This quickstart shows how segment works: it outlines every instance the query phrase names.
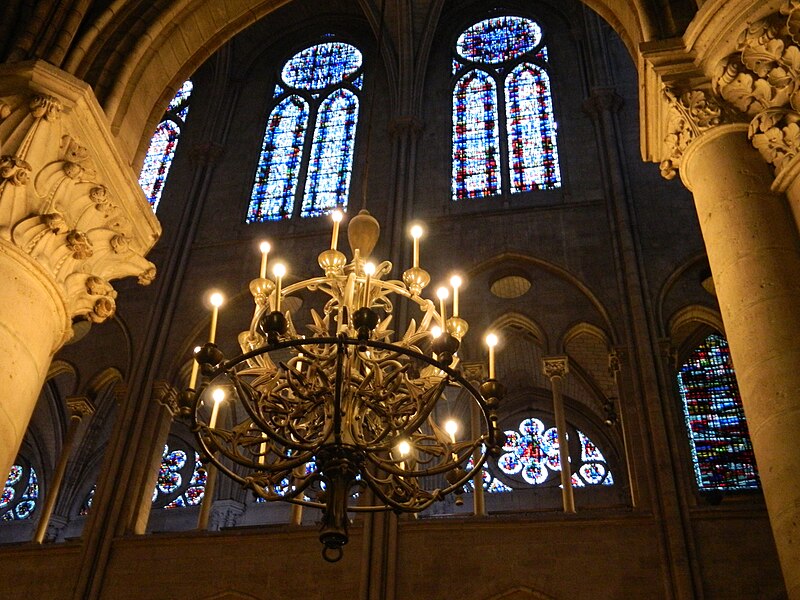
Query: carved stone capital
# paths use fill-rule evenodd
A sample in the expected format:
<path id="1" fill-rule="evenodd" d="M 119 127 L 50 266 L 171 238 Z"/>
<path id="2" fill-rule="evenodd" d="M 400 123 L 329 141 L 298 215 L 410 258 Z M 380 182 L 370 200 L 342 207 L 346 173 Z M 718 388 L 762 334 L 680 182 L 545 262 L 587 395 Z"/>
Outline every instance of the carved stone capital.
<path id="1" fill-rule="evenodd" d="M 244 504 L 231 499 L 215 501 L 211 510 L 209 530 L 213 531 L 236 526 L 245 509 Z"/>
<path id="2" fill-rule="evenodd" d="M 547 357 L 543 358 L 543 374 L 550 379 L 557 378 L 555 377 L 563 378 L 569 373 L 568 362 L 568 357 L 564 356 L 558 356 L 554 357 Z"/>
<path id="3" fill-rule="evenodd" d="M 609 374 L 613 376 L 622 371 L 622 367 L 623 361 L 623 352 L 615 349 L 609 353 L 608 358 L 608 362 Z"/>
<path id="4" fill-rule="evenodd" d="M 144 285 L 152 281 L 156 268 L 144 257 L 160 234 L 160 227 L 145 199 L 128 164 L 120 156 L 105 117 L 88 85 L 45 63 L 37 62 L 0 65 L 0 243 L 15 247 L 33 261 L 49 275 L 65 299 L 67 315 L 101 322 L 114 314 L 116 293 L 108 282 L 116 278 L 136 276 Z"/>
<path id="5" fill-rule="evenodd" d="M 158 381 L 153 383 L 152 390 L 152 396 L 154 400 L 169 410 L 172 416 L 178 413 L 179 408 L 179 395 L 176 389 L 168 383 L 163 381 Z"/>
<path id="6" fill-rule="evenodd" d="M 664 95 L 669 105 L 667 120 L 666 134 L 663 141 L 663 159 L 660 164 L 661 175 L 667 179 L 674 179 L 681 164 L 683 155 L 691 142 L 708 130 L 730 120 L 726 110 L 709 91 L 696 89 L 682 92 L 672 88 L 664 88 Z"/>
<path id="7" fill-rule="evenodd" d="M 790 0 L 784 4 L 779 12 L 754 22 L 740 35 L 737 51 L 723 59 L 717 68 L 712 81 L 715 90 L 724 100 L 750 119 L 749 136 L 753 145 L 768 162 L 780 173 L 798 153 L 800 146 L 800 48 L 800 3 Z"/>
<path id="8" fill-rule="evenodd" d="M 471 382 L 479 382 L 486 378 L 486 367 L 484 362 L 466 362 L 462 364 L 462 369 L 465 379 Z"/>
<path id="9" fill-rule="evenodd" d="M 409 135 L 412 137 L 418 136 L 424 129 L 424 124 L 422 120 L 415 116 L 411 115 L 403 115 L 395 118 L 391 120 L 388 127 L 389 132 L 392 136 Z"/>
<path id="10" fill-rule="evenodd" d="M 67 397 L 66 402 L 70 415 L 81 418 L 92 415 L 95 411 L 94 405 L 92 403 L 86 396 L 72 396 L 71 397 Z"/>

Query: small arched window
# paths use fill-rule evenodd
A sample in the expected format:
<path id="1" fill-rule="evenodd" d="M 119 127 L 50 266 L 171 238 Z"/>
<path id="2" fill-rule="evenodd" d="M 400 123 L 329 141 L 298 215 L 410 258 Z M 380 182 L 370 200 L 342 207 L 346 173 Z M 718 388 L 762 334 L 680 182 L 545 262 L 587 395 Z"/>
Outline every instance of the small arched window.
<path id="1" fill-rule="evenodd" d="M 703 342 L 694 349 L 679 369 L 677 379 L 691 450 L 696 481 L 701 490 L 730 490 L 755 489 L 760 486 L 753 450 L 727 342 L 723 336 L 715 333 L 707 336 Z"/>
<path id="2" fill-rule="evenodd" d="M 24 520 L 30 518 L 35 510 L 39 495 L 38 479 L 35 469 L 25 460 L 18 458 L 16 462 L 11 468 L 0 499 L 0 518 L 4 521 Z"/>
<path id="3" fill-rule="evenodd" d="M 283 65 L 273 96 L 273 108 L 268 118 L 246 220 L 250 223 L 289 218 L 293 216 L 312 217 L 328 213 L 338 205 L 346 207 L 349 193 L 355 138 L 359 109 L 359 96 L 363 81 L 361 52 L 355 46 L 339 41 L 325 41 L 298 52 Z"/>
<path id="4" fill-rule="evenodd" d="M 139 177 L 139 183 L 154 212 L 156 211 L 159 203 L 181 133 L 181 128 L 185 126 L 186 118 L 188 114 L 190 97 L 193 89 L 192 81 L 187 80 L 182 86 L 170 103 L 165 114 L 151 139 Z"/>
<path id="5" fill-rule="evenodd" d="M 531 19 L 515 16 L 500 16 L 481 21 L 466 29 L 457 39 L 453 62 L 454 86 L 452 116 L 453 127 L 452 200 L 461 200 L 560 187 L 561 179 L 556 140 L 556 127 L 548 71 L 548 55 L 540 26 Z"/>

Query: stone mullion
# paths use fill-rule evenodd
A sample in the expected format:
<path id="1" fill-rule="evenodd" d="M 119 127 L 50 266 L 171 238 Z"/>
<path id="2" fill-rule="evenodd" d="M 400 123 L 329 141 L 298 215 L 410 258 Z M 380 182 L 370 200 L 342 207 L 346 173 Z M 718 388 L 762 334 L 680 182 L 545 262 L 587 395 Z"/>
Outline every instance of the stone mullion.
<path id="1" fill-rule="evenodd" d="M 146 533 L 152 502 L 153 491 L 156 485 L 163 452 L 171 427 L 173 417 L 178 413 L 178 392 L 165 382 L 156 382 L 152 388 L 152 392 L 147 403 L 145 421 L 143 425 L 142 438 L 149 441 L 148 448 L 149 452 L 130 466 L 132 480 L 141 482 L 135 486 L 136 494 L 129 497 L 129 510 L 125 511 L 130 515 L 126 530 L 131 533 L 140 535 Z"/>
<path id="2" fill-rule="evenodd" d="M 693 544 L 687 525 L 686 509 L 679 498 L 675 474 L 675 463 L 669 450 L 668 429 L 662 406 L 668 395 L 660 384 L 655 356 L 657 352 L 646 280 L 638 241 L 635 237 L 635 215 L 630 204 L 628 185 L 624 173 L 624 160 L 619 151 L 619 129 L 616 116 L 623 102 L 612 88 L 595 88 L 585 104 L 585 109 L 593 118 L 599 142 L 599 149 L 607 187 L 608 210 L 624 316 L 625 340 L 631 348 L 629 377 L 616 379 L 626 393 L 620 393 L 620 406 L 626 454 L 640 457 L 627 463 L 631 485 L 632 502 L 634 506 L 652 505 L 661 522 L 659 546 L 669 570 L 666 584 L 675 598 L 696 598 L 700 588 L 697 584 L 698 573 L 691 560 Z M 635 477 L 639 473 L 647 477 L 647 486 L 643 488 Z M 642 458 L 645 454 L 652 457 L 649 468 Z M 635 398 L 639 400 L 638 407 L 625 401 Z M 639 420 L 638 428 L 632 424 Z"/>

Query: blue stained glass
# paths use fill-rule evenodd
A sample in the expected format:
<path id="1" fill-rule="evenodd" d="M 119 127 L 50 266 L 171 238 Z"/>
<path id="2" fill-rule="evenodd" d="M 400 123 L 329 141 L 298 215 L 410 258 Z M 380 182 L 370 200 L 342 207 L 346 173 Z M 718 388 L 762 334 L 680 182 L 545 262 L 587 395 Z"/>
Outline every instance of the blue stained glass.
<path id="1" fill-rule="evenodd" d="M 476 62 L 495 64 L 514 59 L 534 50 L 541 40 L 542 35 L 541 28 L 533 20 L 512 16 L 502 16 L 484 20 L 470 27 L 461 34 L 456 43 L 456 51 L 463 58 Z"/>
<path id="2" fill-rule="evenodd" d="M 338 205 L 346 206 L 348 197 L 357 119 L 359 106 L 358 99 L 352 92 L 346 89 L 338 89 L 331 94 L 321 103 L 316 125 L 302 208 L 301 216 L 306 217 L 321 215 L 331 211 Z"/>
<path id="3" fill-rule="evenodd" d="M 727 342 L 721 335 L 711 334 L 698 346 L 679 370 L 677 377 L 691 449 L 696 480 L 701 489 L 718 490 L 756 489 L 760 486 L 755 459 Z"/>
<path id="4" fill-rule="evenodd" d="M 507 128 L 509 140 L 509 159 L 512 181 L 511 192 L 523 192 L 539 189 L 552 189 L 560 187 L 560 173 L 556 143 L 556 128 L 553 116 L 552 98 L 550 92 L 549 78 L 546 72 L 540 68 L 528 63 L 523 63 L 516 67 L 506 79 L 505 88 L 507 115 Z"/>
<path id="5" fill-rule="evenodd" d="M 363 75 L 361 75 L 358 77 L 352 82 L 353 86 L 360 90 L 362 89 L 363 83 Z"/>
<path id="6" fill-rule="evenodd" d="M 499 142 L 496 86 L 493 78 L 484 72 L 474 70 L 464 75 L 457 83 L 453 99 L 453 199 L 457 200 L 495 195 L 499 192 L 497 166 Z"/>
<path id="7" fill-rule="evenodd" d="M 542 46 L 540 50 L 536 54 L 535 56 L 543 61 L 547 62 L 548 60 L 548 53 L 547 48 L 546 46 Z"/>
<path id="8" fill-rule="evenodd" d="M 283 95 L 284 91 L 281 85 L 277 84 L 276 85 L 273 94 L 273 99 L 279 97 L 282 93 Z"/>
<path id="9" fill-rule="evenodd" d="M 187 80 L 169 104 L 167 111 L 168 115 L 158 125 L 149 145 L 139 177 L 139 184 L 152 208 L 156 212 L 171 165 L 181 132 L 180 124 L 176 120 L 184 124 L 189 110 L 189 101 L 193 88 L 192 82 Z"/>
<path id="10" fill-rule="evenodd" d="M 16 463 L 12 467 L 5 483 L 0 502 L 0 508 L 7 509 L 0 517 L 2 521 L 24 520 L 30 518 L 35 509 L 39 494 L 38 479 L 35 469 L 27 466 L 27 479 L 25 479 L 26 467 Z"/>
<path id="11" fill-rule="evenodd" d="M 248 223 L 286 218 L 292 215 L 304 140 L 308 117 L 308 104 L 298 96 L 289 96 L 274 108 L 269 118 L 264 138 L 247 218 Z"/>
<path id="12" fill-rule="evenodd" d="M 207 474 L 201 463 L 197 452 L 190 451 L 194 459 L 190 461 L 187 452 L 181 449 L 170 451 L 169 446 L 165 445 L 159 470 L 157 482 L 152 495 L 152 503 L 157 504 L 163 502 L 163 508 L 175 508 L 198 505 L 202 500 L 204 493 Z"/>
<path id="13" fill-rule="evenodd" d="M 191 80 L 186 80 L 183 84 L 174 97 L 170 102 L 167 111 L 174 111 L 181 108 L 188 103 L 193 89 L 193 85 Z"/>
<path id="14" fill-rule="evenodd" d="M 519 477 L 528 485 L 540 485 L 546 483 L 556 473 L 560 471 L 559 441 L 555 426 L 545 430 L 544 424 L 540 419 L 530 418 L 520 422 L 517 431 L 512 430 L 506 431 L 506 441 L 503 447 L 503 454 L 497 459 L 497 466 L 505 475 Z M 613 478 L 602 453 L 592 441 L 582 431 L 577 431 L 581 447 L 581 459 L 577 471 L 570 476 L 574 487 L 584 487 L 588 485 L 613 485 Z M 572 461 L 577 462 L 573 456 Z"/>
<path id="15" fill-rule="evenodd" d="M 362 56 L 360 51 L 353 46 L 342 42 L 328 42 L 307 48 L 296 54 L 284 65 L 281 74 L 283 81 L 288 85 L 297 89 L 314 90 L 320 90 L 340 83 L 353 74 L 362 66 Z"/>
<path id="16" fill-rule="evenodd" d="M 96 484 L 90 490 L 85 499 L 84 502 L 79 511 L 79 516 L 86 516 L 90 511 L 96 491 Z"/>
<path id="17" fill-rule="evenodd" d="M 152 138 L 139 178 L 139 184 L 155 213 L 157 209 L 174 155 L 180 134 L 180 127 L 170 119 L 159 124 Z"/>

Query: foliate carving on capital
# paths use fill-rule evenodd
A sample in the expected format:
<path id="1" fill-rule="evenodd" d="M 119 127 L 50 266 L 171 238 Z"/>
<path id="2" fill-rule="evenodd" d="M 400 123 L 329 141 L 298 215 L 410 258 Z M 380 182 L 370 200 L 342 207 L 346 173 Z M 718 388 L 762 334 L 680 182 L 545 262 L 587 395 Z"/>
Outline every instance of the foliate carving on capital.
<path id="1" fill-rule="evenodd" d="M 116 295 L 108 280 L 134 275 L 145 286 L 155 278 L 155 267 L 145 259 L 133 241 L 134 227 L 99 177 L 97 165 L 90 149 L 68 130 L 69 120 L 62 117 L 63 107 L 58 98 L 40 94 L 26 99 L 17 97 L 13 106 L 0 101 L 1 142 L 11 146 L 7 154 L 0 156 L 0 239 L 19 248 L 50 273 L 68 301 L 68 309 L 70 317 L 84 317 L 96 323 L 114 315 Z M 3 107 L 11 112 L 3 119 Z"/>
<path id="2" fill-rule="evenodd" d="M 713 80 L 714 88 L 721 97 L 750 119 L 749 136 L 754 146 L 778 173 L 800 149 L 800 62 L 800 1 L 790 0 L 784 4 L 779 13 L 753 23 L 740 35 L 738 51 L 724 59 L 718 67 Z"/>
<path id="3" fill-rule="evenodd" d="M 670 88 L 665 88 L 664 93 L 669 106 L 667 129 L 663 144 L 665 158 L 660 164 L 661 175 L 668 180 L 674 179 L 681 164 L 682 157 L 690 143 L 706 131 L 726 121 L 728 116 L 723 106 L 705 90 L 690 90 L 682 93 Z"/>
<path id="4" fill-rule="evenodd" d="M 567 374 L 569 370 L 568 367 L 568 358 L 565 356 L 561 356 L 557 357 L 551 357 L 543 358 L 543 374 L 550 379 L 557 377 L 564 378 Z"/>

